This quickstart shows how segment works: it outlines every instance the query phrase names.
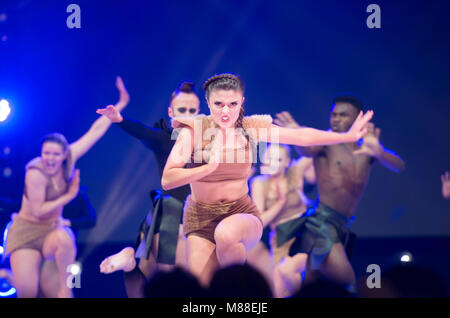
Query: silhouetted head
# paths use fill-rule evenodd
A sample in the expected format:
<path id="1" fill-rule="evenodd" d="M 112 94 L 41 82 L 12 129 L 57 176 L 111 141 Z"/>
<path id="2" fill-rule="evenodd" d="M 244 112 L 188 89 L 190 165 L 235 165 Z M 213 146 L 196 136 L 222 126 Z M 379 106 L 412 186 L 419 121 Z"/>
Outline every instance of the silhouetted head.
<path id="1" fill-rule="evenodd" d="M 205 297 L 205 291 L 194 276 L 180 268 L 175 268 L 174 270 L 167 272 L 157 272 L 146 284 L 144 288 L 144 298 L 151 298 L 156 297 L 163 298 L 168 298 L 172 297 L 176 298 L 185 297 Z"/>
<path id="2" fill-rule="evenodd" d="M 291 297 L 298 298 L 350 298 L 354 297 L 346 288 L 345 286 L 331 281 L 324 278 L 321 278 L 316 281 L 306 284 L 294 295 Z"/>
<path id="3" fill-rule="evenodd" d="M 212 279 L 208 292 L 208 296 L 213 297 L 263 297 L 268 298 L 272 297 L 270 286 L 264 277 L 254 268 L 248 265 L 234 265 L 217 270 Z"/>
<path id="4" fill-rule="evenodd" d="M 383 273 L 382 274 L 381 288 L 383 288 L 383 282 L 389 282 L 390 286 L 399 297 L 404 297 L 408 298 L 413 297 L 447 297 L 447 290 L 442 278 L 434 270 L 409 263 L 407 264 L 399 264 L 390 268 Z"/>

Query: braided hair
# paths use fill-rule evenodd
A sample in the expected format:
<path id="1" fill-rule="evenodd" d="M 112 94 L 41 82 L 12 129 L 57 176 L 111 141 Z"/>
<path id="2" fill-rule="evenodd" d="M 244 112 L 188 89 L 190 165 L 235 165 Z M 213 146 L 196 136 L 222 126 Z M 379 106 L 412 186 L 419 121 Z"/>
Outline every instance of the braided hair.
<path id="1" fill-rule="evenodd" d="M 240 77 L 236 75 L 229 73 L 223 73 L 212 76 L 205 81 L 203 85 L 203 89 L 205 92 L 206 99 L 208 100 L 211 92 L 214 90 L 228 90 L 241 91 L 243 95 L 245 90 L 244 84 Z M 244 109 L 244 105 L 242 104 L 239 115 L 237 119 L 235 124 L 235 128 L 240 128 L 244 135 L 247 140 L 251 146 L 254 155 L 256 152 L 256 148 L 255 144 L 250 136 L 245 131 L 243 125 L 243 120 L 245 111 Z"/>
<path id="2" fill-rule="evenodd" d="M 223 74 L 218 74 L 211 77 L 207 79 L 203 85 L 203 88 L 205 92 L 206 99 L 210 99 L 209 98 L 211 91 L 216 90 L 230 90 L 241 91 L 244 95 L 244 85 L 240 77 L 236 75 L 229 73 L 221 73 Z M 238 128 L 243 128 L 242 123 L 244 116 L 244 105 L 242 105 L 240 111 L 238 119 L 237 119 L 235 127 Z"/>

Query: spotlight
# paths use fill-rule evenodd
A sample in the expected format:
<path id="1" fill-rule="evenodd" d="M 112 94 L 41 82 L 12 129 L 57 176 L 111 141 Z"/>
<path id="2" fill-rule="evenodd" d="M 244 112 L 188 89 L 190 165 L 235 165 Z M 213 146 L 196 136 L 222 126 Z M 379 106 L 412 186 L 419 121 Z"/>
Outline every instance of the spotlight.
<path id="1" fill-rule="evenodd" d="M 70 264 L 70 268 L 69 270 L 72 275 L 75 276 L 79 275 L 81 272 L 81 264 L 78 262 L 75 263 L 71 265 Z"/>
<path id="2" fill-rule="evenodd" d="M 4 99 L 3 99 L 1 100 L 0 101 L 0 122 L 5 121 L 9 115 L 11 111 L 11 109 L 8 101 Z"/>
<path id="3" fill-rule="evenodd" d="M 6 157 L 7 156 L 11 153 L 11 148 L 9 146 L 6 146 L 5 148 L 4 146 L 3 153 Z"/>
<path id="4" fill-rule="evenodd" d="M 411 263 L 413 259 L 412 254 L 408 252 L 404 252 L 404 254 L 403 252 L 400 258 L 400 261 L 404 264 Z"/>
<path id="5" fill-rule="evenodd" d="M 3 255 L 4 250 L 3 246 L 0 246 L 0 256 Z"/>

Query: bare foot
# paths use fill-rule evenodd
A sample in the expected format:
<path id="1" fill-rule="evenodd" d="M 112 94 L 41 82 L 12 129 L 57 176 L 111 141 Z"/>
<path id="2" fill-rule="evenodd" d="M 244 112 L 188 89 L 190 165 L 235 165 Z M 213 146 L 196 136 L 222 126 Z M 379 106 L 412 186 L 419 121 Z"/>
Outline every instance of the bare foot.
<path id="1" fill-rule="evenodd" d="M 106 274 L 112 273 L 119 270 L 122 270 L 126 272 L 130 272 L 135 268 L 136 264 L 134 252 L 134 249 L 130 247 L 126 247 L 118 253 L 108 257 L 100 264 L 100 272 Z"/>

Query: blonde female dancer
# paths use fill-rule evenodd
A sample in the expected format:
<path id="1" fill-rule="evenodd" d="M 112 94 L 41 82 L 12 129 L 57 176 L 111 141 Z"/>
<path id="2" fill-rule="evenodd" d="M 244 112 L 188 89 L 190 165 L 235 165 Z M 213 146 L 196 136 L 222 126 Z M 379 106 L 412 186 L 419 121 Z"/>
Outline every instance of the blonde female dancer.
<path id="1" fill-rule="evenodd" d="M 49 134 L 43 137 L 41 145 L 41 155 L 31 161 L 26 165 L 25 186 L 21 209 L 13 220 L 8 233 L 6 243 L 6 255 L 10 254 L 10 262 L 18 297 L 36 297 L 39 289 L 41 265 L 44 260 L 55 260 L 59 279 L 57 297 L 73 297 L 72 291 L 66 283 L 70 273 L 67 270 L 68 266 L 74 263 L 76 255 L 75 240 L 66 220 L 62 219 L 62 211 L 64 206 L 76 197 L 79 189 L 80 177 L 79 169 L 74 171 L 75 162 L 82 156 L 103 136 L 111 125 L 110 121 L 102 116 L 96 120 L 87 132 L 79 139 L 70 145 L 64 136 L 58 133 Z M 117 77 L 116 85 L 120 93 L 120 99 L 116 106 L 120 111 L 128 104 L 129 98 L 126 90 L 120 77 Z"/>

